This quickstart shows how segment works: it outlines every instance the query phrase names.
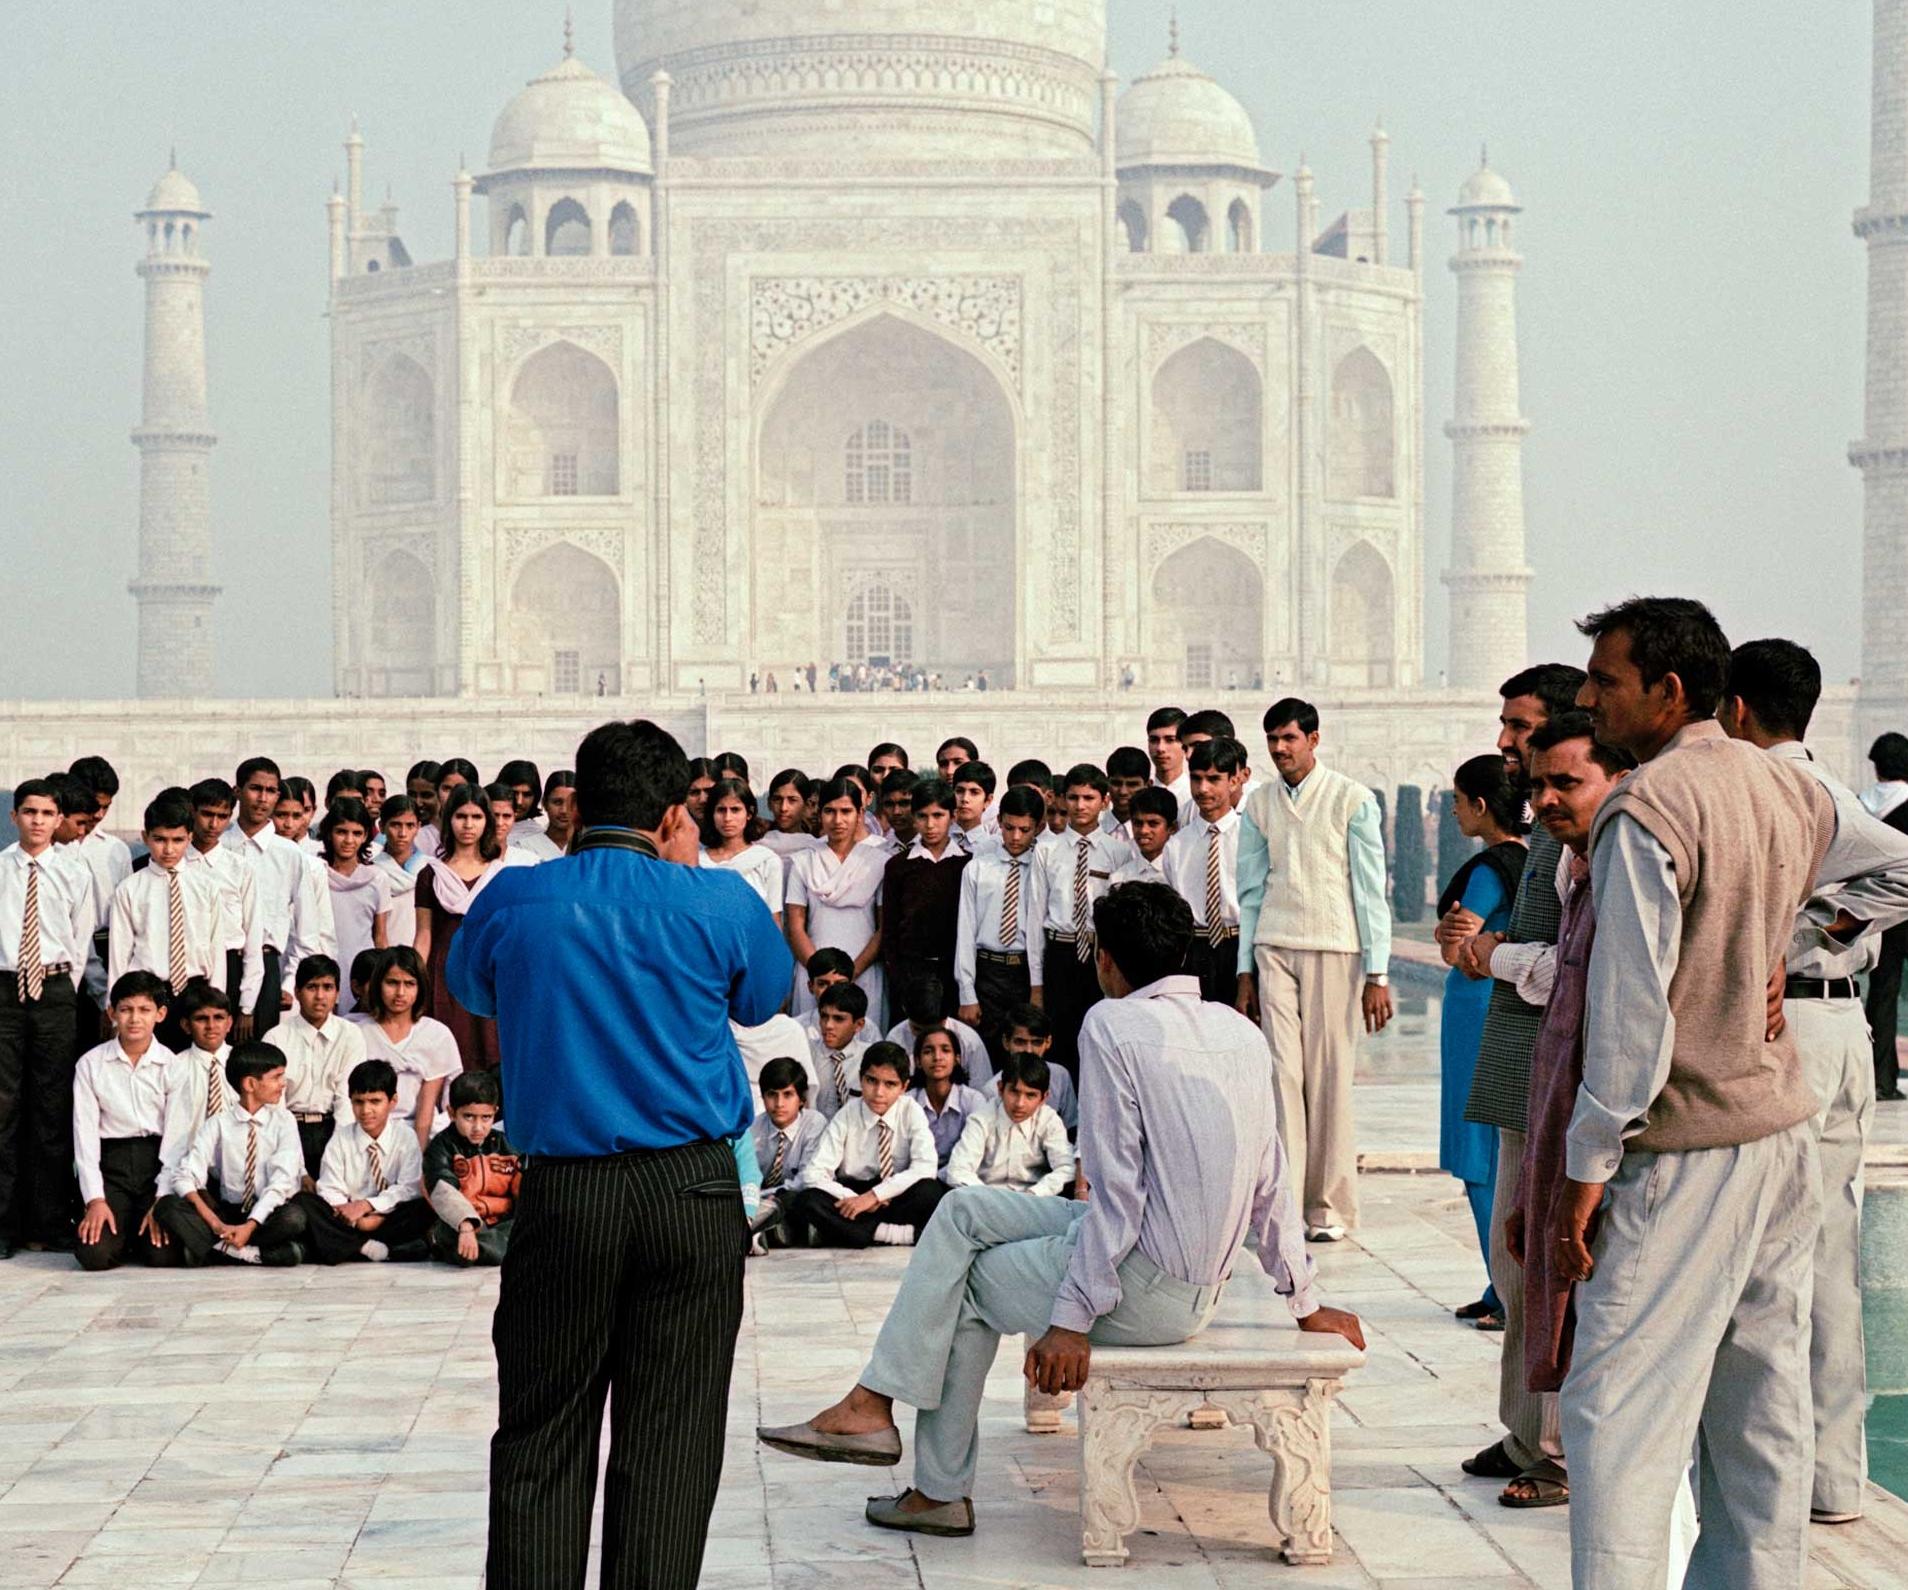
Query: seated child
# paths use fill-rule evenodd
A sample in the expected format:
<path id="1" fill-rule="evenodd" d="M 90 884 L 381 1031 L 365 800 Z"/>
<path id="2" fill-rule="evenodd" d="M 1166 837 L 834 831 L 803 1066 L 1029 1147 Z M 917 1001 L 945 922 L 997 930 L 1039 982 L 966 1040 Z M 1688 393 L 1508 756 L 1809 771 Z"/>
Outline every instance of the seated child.
<path id="1" fill-rule="evenodd" d="M 80 1267 L 91 1272 L 112 1269 L 130 1257 L 144 1264 L 163 1263 L 164 1236 L 155 1226 L 152 1213 L 164 1172 L 169 1093 L 175 1084 L 174 1055 L 155 1040 L 156 1027 L 165 1019 L 172 992 L 163 979 L 146 971 L 122 973 L 109 992 L 109 1011 L 117 1035 L 80 1056 L 74 1072 L 72 1118 L 74 1163 L 85 1210 L 78 1227 L 75 1254 Z"/>
<path id="2" fill-rule="evenodd" d="M 1052 1026 L 1044 1010 L 1037 1006 L 1026 1004 L 1010 1010 L 1006 1023 L 1004 1041 L 1008 1055 L 1032 1055 L 1046 1060 L 1053 1043 Z M 1049 1066 L 1050 1084 L 1047 1103 L 1061 1118 L 1070 1134 L 1078 1131 L 1078 1103 L 1073 1081 L 1063 1067 Z M 999 1082 L 997 1076 L 982 1083 L 979 1090 L 990 1102 L 999 1097 Z"/>
<path id="3" fill-rule="evenodd" d="M 913 978 L 901 993 L 905 1019 L 895 1024 L 886 1035 L 887 1041 L 895 1043 L 912 1052 L 921 1035 L 930 1030 L 942 1028 L 952 1035 L 958 1046 L 960 1057 L 970 1077 L 984 1078 L 992 1074 L 993 1066 L 985 1042 L 973 1027 L 955 1017 L 944 1016 L 946 981 L 936 974 L 928 973 Z"/>
<path id="4" fill-rule="evenodd" d="M 937 1173 L 946 1168 L 948 1157 L 970 1118 L 985 1111 L 988 1101 L 974 1088 L 968 1085 L 968 1072 L 958 1053 L 954 1036 L 943 1026 L 933 1026 L 920 1033 L 915 1039 L 913 1072 L 907 1097 L 919 1106 L 926 1117 L 936 1150 Z"/>
<path id="5" fill-rule="evenodd" d="M 315 1261 L 330 1265 L 361 1257 L 372 1262 L 424 1259 L 429 1252 L 425 1241 L 433 1222 L 432 1206 L 423 1198 L 421 1149 L 411 1122 L 393 1117 L 399 1082 L 394 1066 L 382 1059 L 360 1061 L 347 1080 L 352 1119 L 338 1128 L 324 1150 L 315 1192 L 297 1195 L 305 1214 L 308 1246 Z"/>
<path id="6" fill-rule="evenodd" d="M 862 1036 L 868 1008 L 867 994 L 857 983 L 844 979 L 823 988 L 815 1014 L 818 1035 L 811 1041 L 812 1069 L 817 1078 L 815 1108 L 824 1118 L 831 1118 L 858 1094 L 859 1063 L 870 1044 Z"/>
<path id="7" fill-rule="evenodd" d="M 1179 805 L 1177 798 L 1170 790 L 1160 786 L 1149 786 L 1136 792 L 1130 802 L 1126 831 L 1137 853 L 1116 869 L 1111 880 L 1113 885 L 1135 881 L 1166 882 L 1160 859 L 1167 843 L 1176 831 Z"/>
<path id="8" fill-rule="evenodd" d="M 1059 1196 L 1073 1180 L 1075 1157 L 1059 1115 L 1046 1103 L 1050 1070 L 1045 1060 L 1034 1054 L 1010 1055 L 1001 1075 L 1000 1098 L 968 1121 L 946 1167 L 945 1181 L 953 1187 L 979 1185 L 1011 1187 L 1034 1196 Z"/>
<path id="9" fill-rule="evenodd" d="M 284 1104 L 297 1123 L 305 1169 L 304 1190 L 310 1191 L 319 1173 L 323 1153 L 337 1127 L 351 1118 L 346 1079 L 367 1054 L 363 1030 L 335 1012 L 339 994 L 339 968 L 330 956 L 315 954 L 302 957 L 295 971 L 295 1010 L 274 1028 L 273 1041 L 287 1056 L 287 1084 Z"/>
<path id="10" fill-rule="evenodd" d="M 203 979 L 195 978 L 173 1000 L 179 1009 L 189 1047 L 178 1052 L 171 1067 L 168 1112 L 168 1137 L 172 1136 L 172 1122 L 175 1112 L 184 1128 L 177 1139 L 181 1156 L 200 1123 L 220 1112 L 230 1100 L 223 1072 L 232 1047 L 228 1039 L 234 1023 L 232 1003 L 226 992 Z"/>
<path id="11" fill-rule="evenodd" d="M 201 1266 L 213 1255 L 236 1262 L 289 1266 L 301 1262 L 305 1214 L 296 1202 L 302 1163 L 295 1123 L 280 1103 L 285 1085 L 284 1055 L 269 1042 L 253 1041 L 235 1046 L 226 1064 L 226 1081 L 234 1096 L 220 1113 L 201 1122 L 172 1176 L 172 1190 L 155 1204 L 154 1220 L 179 1247 L 179 1261 L 191 1268 Z"/>
<path id="12" fill-rule="evenodd" d="M 822 947 L 809 957 L 803 969 L 809 994 L 818 1001 L 822 993 L 830 987 L 853 980 L 853 959 L 845 951 L 832 947 Z M 818 1010 L 812 1009 L 796 1017 L 812 1044 L 819 1035 Z"/>
<path id="13" fill-rule="evenodd" d="M 770 1059 L 761 1069 L 757 1083 L 764 1107 L 750 1127 L 761 1177 L 761 1202 L 751 1225 L 752 1251 L 758 1253 L 784 1236 L 779 1229 L 790 1216 L 795 1194 L 801 1190 L 803 1172 L 828 1125 L 827 1119 L 806 1105 L 809 1088 L 808 1075 L 800 1061 L 787 1056 Z"/>
<path id="14" fill-rule="evenodd" d="M 451 1125 L 434 1137 L 423 1155 L 424 1193 L 438 1219 L 427 1238 L 433 1256 L 447 1263 L 470 1265 L 501 1265 L 507 1249 L 520 1178 L 519 1158 L 503 1134 L 495 1130 L 501 1095 L 493 1072 L 461 1072 L 449 1085 Z"/>
<path id="15" fill-rule="evenodd" d="M 938 1180 L 934 1143 L 924 1113 L 903 1094 L 909 1058 L 897 1045 L 883 1042 L 870 1045 L 860 1063 L 860 1096 L 846 1104 L 830 1122 L 804 1172 L 805 1187 L 796 1197 L 795 1208 L 819 1245 L 864 1248 L 876 1243 L 910 1247 L 947 1190 Z"/>

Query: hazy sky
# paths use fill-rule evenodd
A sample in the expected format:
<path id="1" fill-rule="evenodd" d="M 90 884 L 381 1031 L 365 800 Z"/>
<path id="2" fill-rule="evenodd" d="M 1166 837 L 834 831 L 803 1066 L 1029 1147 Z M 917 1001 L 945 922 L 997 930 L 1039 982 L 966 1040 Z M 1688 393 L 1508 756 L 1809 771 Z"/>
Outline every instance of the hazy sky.
<path id="1" fill-rule="evenodd" d="M 1815 646 L 1832 680 L 1858 668 L 1860 483 L 1844 452 L 1861 425 L 1863 260 L 1848 221 L 1866 193 L 1869 6 L 1745 6 L 1738 0 L 1617 0 L 1570 6 L 1521 0 L 1181 0 L 1185 54 L 1223 80 L 1253 112 L 1268 163 L 1289 174 L 1304 151 L 1317 177 L 1322 220 L 1367 201 L 1369 128 L 1381 113 L 1391 134 L 1395 239 L 1413 171 L 1427 190 L 1428 677 L 1442 667 L 1449 508 L 1448 412 L 1454 307 L 1449 206 L 1484 140 L 1523 201 L 1521 315 L 1535 652 L 1577 658 L 1570 619 L 1590 605 L 1646 587 L 1709 597 L 1734 637 L 1786 632 Z M 324 201 L 343 165 L 339 142 L 354 111 L 368 141 L 369 197 L 391 188 L 414 259 L 450 253 L 450 182 L 461 150 L 478 170 L 497 110 L 560 51 L 561 0 L 327 0 L 322 6 L 107 0 L 91 5 L 10 5 L 0 26 L 0 187 L 9 233 L 1 313 L 9 342 L 0 448 L 0 520 L 11 634 L 0 654 L 0 698 L 132 693 L 137 459 L 126 433 L 138 420 L 142 299 L 134 211 L 174 144 L 213 212 L 208 308 L 221 679 L 229 695 L 329 691 L 328 335 Z M 1129 81 L 1165 53 L 1166 0 L 1111 0 L 1113 66 Z M 583 0 L 575 24 L 582 58 L 613 77 L 609 0 Z M 1281 181 L 1267 200 L 1267 247 L 1292 248 L 1291 186 Z"/>

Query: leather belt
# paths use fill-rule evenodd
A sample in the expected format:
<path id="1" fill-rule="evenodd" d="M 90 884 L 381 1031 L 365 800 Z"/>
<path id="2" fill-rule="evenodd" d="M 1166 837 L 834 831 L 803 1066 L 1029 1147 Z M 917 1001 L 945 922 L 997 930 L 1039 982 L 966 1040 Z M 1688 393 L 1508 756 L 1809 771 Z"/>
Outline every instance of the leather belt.
<path id="1" fill-rule="evenodd" d="M 330 1118 L 326 1112 L 292 1112 L 296 1121 L 300 1124 L 318 1124 Z"/>
<path id="2" fill-rule="evenodd" d="M 1016 968 L 1027 965 L 1027 956 L 1023 953 L 995 951 L 977 947 L 976 952 L 977 959 L 992 964 Z"/>
<path id="3" fill-rule="evenodd" d="M 1853 978 L 1840 978 L 1824 980 L 1795 977 L 1788 977 L 1785 983 L 1785 995 L 1789 998 L 1812 999 L 1853 999 L 1858 997 L 1857 985 Z"/>
<path id="4" fill-rule="evenodd" d="M 1075 944 L 1084 939 L 1090 942 L 1095 938 L 1092 930 L 1077 932 L 1073 930 L 1059 930 L 1050 928 L 1045 930 L 1045 937 L 1051 941 L 1068 944 Z"/>

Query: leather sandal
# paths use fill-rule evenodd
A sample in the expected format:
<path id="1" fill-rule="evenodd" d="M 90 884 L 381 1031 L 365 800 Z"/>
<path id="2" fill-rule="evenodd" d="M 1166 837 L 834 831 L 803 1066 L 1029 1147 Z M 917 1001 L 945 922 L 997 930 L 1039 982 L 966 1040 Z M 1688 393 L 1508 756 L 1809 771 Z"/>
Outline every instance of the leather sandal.
<path id="1" fill-rule="evenodd" d="M 1525 1471 L 1509 1457 L 1502 1439 L 1460 1463 L 1462 1470 L 1467 1474 L 1480 1478 L 1510 1480 L 1521 1477 Z"/>
<path id="2" fill-rule="evenodd" d="M 1498 1497 L 1502 1506 L 1518 1509 L 1544 1508 L 1567 1504 L 1569 1497 L 1568 1471 L 1554 1459 L 1546 1457 L 1517 1476 L 1512 1483 L 1530 1486 L 1532 1493 L 1528 1496 L 1512 1496 L 1509 1487 Z"/>

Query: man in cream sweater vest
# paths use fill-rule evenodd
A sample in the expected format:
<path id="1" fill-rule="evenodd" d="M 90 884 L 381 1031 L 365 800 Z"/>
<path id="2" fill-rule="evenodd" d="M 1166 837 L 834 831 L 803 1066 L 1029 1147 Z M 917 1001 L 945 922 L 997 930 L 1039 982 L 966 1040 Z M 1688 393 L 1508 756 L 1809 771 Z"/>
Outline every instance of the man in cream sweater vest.
<path id="1" fill-rule="evenodd" d="M 1742 1590 L 1790 1590 L 1806 1581 L 1813 1439 L 1808 1342 L 1812 1260 L 1821 1213 L 1812 1091 L 1777 1001 L 1796 916 L 1817 888 L 1852 876 L 1835 846 L 1838 823 L 1830 793 L 1798 765 L 1726 736 L 1715 718 L 1731 662 L 1728 640 L 1703 604 L 1677 598 L 1634 598 L 1579 624 L 1594 644 L 1581 697 L 1601 742 L 1630 751 L 1642 764 L 1598 809 L 1589 852 L 1598 928 L 1588 972 L 1581 1082 L 1565 1139 L 1566 1179 L 1548 1230 L 1524 1236 L 1550 1245 L 1553 1273 L 1578 1286 L 1573 1362 L 1560 1394 L 1571 1481 L 1572 1581 L 1577 1590 L 1653 1590 L 1667 1581 L 1670 1511 L 1694 1455 L 1702 1527 L 1685 1583 Z M 1840 939 L 1862 927 L 1839 914 L 1825 929 Z"/>
<path id="2" fill-rule="evenodd" d="M 1277 777 L 1254 790 L 1244 804 L 1236 854 L 1239 915 L 1238 1009 L 1258 1015 L 1270 1049 L 1278 1099 L 1280 1131 L 1311 1240 L 1341 1240 L 1357 1223 L 1356 1158 L 1352 1106 L 1353 1062 L 1359 1028 L 1377 1033 L 1392 1016 L 1387 970 L 1391 935 L 1381 817 L 1372 791 L 1317 761 L 1319 717 L 1312 704 L 1289 697 L 1274 703 L 1262 720 Z"/>

